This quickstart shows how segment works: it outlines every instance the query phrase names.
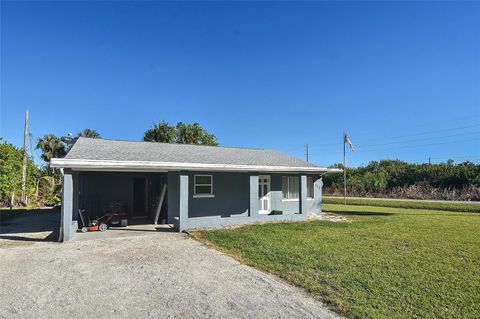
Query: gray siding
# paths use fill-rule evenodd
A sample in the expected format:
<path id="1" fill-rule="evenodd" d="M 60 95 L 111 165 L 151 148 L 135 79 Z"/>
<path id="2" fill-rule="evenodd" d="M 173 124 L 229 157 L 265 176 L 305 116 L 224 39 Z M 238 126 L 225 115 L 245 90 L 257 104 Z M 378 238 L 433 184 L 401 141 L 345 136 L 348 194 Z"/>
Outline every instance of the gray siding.
<path id="1" fill-rule="evenodd" d="M 300 212 L 300 199 L 292 200 L 284 200 L 282 192 L 282 176 L 301 176 L 297 174 L 271 174 L 271 206 L 272 210 L 278 210 L 288 214 L 296 214 Z M 314 178 L 314 199 L 307 198 L 306 202 L 307 212 L 310 213 L 320 213 L 321 211 L 322 186 L 323 186 L 321 179 L 319 175 L 306 175 Z"/>
<path id="2" fill-rule="evenodd" d="M 208 217 L 215 216 L 220 217 L 243 216 L 248 216 L 250 201 L 250 181 L 249 174 L 245 173 L 209 173 L 196 172 L 194 173 L 189 173 L 189 217 Z M 196 198 L 194 195 L 194 175 L 213 175 L 213 198 Z"/>

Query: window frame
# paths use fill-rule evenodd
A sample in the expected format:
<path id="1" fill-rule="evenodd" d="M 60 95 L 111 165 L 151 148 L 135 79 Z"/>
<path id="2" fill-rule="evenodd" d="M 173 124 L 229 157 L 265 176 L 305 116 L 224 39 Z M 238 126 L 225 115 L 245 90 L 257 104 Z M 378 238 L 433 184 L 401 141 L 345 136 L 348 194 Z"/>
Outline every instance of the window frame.
<path id="1" fill-rule="evenodd" d="M 212 198 L 214 197 L 213 188 L 213 175 L 203 174 L 195 174 L 193 180 L 194 178 L 193 189 L 193 198 Z M 210 193 L 197 193 L 197 186 L 209 186 L 210 188 Z M 203 183 L 197 183 L 197 177 L 210 177 L 210 183 L 207 184 Z"/>
<path id="2" fill-rule="evenodd" d="M 291 175 L 286 175 L 282 176 L 282 201 L 299 201 L 300 197 L 300 178 L 299 176 Z M 298 184 L 298 197 L 294 198 L 284 197 L 283 188 L 283 183 L 285 177 L 286 179 L 287 190 L 286 192 L 287 196 L 289 195 L 290 191 L 290 178 L 297 178 Z"/>

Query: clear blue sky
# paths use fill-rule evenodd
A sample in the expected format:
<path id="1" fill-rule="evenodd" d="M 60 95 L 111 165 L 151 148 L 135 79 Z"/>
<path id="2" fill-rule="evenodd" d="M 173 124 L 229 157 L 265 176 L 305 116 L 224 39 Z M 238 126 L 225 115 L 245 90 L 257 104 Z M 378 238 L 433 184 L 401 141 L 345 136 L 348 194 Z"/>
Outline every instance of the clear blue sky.
<path id="1" fill-rule="evenodd" d="M 304 2 L 300 3 L 168 2 L 1 2 L 1 104 L 0 135 L 17 145 L 21 146 L 24 110 L 29 108 L 31 133 L 37 137 L 49 132 L 60 135 L 88 128 L 97 129 L 105 138 L 139 140 L 154 121 L 166 120 L 172 123 L 198 121 L 217 136 L 222 145 L 273 148 L 304 158 L 304 144 L 311 144 L 311 161 L 324 165 L 341 162 L 343 130 L 349 134 L 358 152 L 348 154 L 349 164 L 356 165 L 383 158 L 398 158 L 410 161 L 444 161 L 448 159 L 480 161 L 480 3 L 408 2 L 392 3 Z"/>

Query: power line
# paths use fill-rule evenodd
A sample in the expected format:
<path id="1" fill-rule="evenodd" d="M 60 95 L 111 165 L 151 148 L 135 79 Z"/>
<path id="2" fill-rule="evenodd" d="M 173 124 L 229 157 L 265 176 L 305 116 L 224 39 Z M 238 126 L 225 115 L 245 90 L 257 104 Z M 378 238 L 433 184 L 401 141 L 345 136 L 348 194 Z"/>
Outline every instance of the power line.
<path id="1" fill-rule="evenodd" d="M 372 141 L 382 140 L 389 139 L 395 139 L 407 137 L 411 137 L 425 135 L 432 134 L 440 132 L 445 132 L 465 129 L 469 128 L 480 127 L 480 123 L 475 125 L 471 125 L 451 128 L 431 131 L 427 131 L 411 134 L 400 135 L 394 136 L 386 136 L 382 137 L 363 140 L 362 139 L 358 139 L 355 141 L 357 145 L 359 141 L 367 142 Z M 320 146 L 336 146 L 338 147 L 342 143 L 338 142 L 336 143 L 328 143 L 313 145 L 311 145 L 311 147 L 316 148 L 324 148 Z M 462 134 L 468 134 L 471 132 L 466 132 Z M 431 139 L 435 137 L 429 137 Z M 479 133 L 477 132 L 472 132 L 475 133 Z"/>

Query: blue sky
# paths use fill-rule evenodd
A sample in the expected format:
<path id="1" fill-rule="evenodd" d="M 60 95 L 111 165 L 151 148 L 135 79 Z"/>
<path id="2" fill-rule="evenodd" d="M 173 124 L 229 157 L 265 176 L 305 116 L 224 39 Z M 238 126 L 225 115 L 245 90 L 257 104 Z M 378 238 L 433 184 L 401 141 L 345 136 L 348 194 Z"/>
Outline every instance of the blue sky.
<path id="1" fill-rule="evenodd" d="M 139 140 L 154 121 L 166 120 L 172 123 L 198 121 L 217 136 L 222 145 L 273 148 L 304 158 L 306 144 L 311 144 L 311 161 L 325 166 L 341 161 L 343 130 L 349 134 L 358 151 L 348 154 L 349 165 L 359 165 L 375 159 L 394 158 L 418 162 L 431 158 L 435 162 L 449 159 L 480 161 L 480 2 L 401 2 L 397 3 L 353 2 L 205 2 L 1 2 L 1 92 L 0 135 L 17 145 L 21 146 L 24 110 L 29 108 L 31 133 L 36 137 L 49 133 L 60 135 L 88 128 L 97 129 L 105 138 Z"/>

